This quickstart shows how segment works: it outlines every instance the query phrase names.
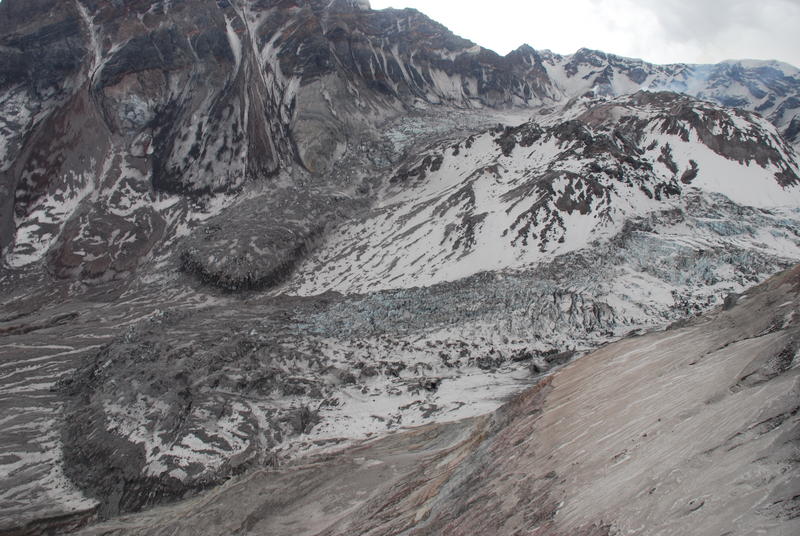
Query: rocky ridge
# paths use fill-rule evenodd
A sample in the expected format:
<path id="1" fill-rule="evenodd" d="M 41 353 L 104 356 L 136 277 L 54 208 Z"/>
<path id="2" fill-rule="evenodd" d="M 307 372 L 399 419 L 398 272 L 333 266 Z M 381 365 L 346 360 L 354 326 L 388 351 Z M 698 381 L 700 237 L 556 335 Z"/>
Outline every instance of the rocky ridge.
<path id="1" fill-rule="evenodd" d="M 776 126 L 785 139 L 797 147 L 800 126 L 798 90 L 800 82 L 800 72 L 797 67 L 775 61 L 731 60 L 712 65 L 678 64 L 658 65 L 588 49 L 582 49 L 571 55 L 563 56 L 546 51 L 538 52 L 524 46 L 520 52 L 536 55 L 555 87 L 567 98 L 581 95 L 588 91 L 612 97 L 643 90 L 676 92 L 729 107 L 742 109 L 758 113 Z"/>
<path id="2" fill-rule="evenodd" d="M 441 142 L 398 168 L 381 191 L 379 202 L 361 219 L 340 226 L 299 268 L 293 284 L 285 291 L 312 294 L 331 290 L 362 293 L 380 289 L 426 285 L 465 277 L 481 271 L 525 267 L 576 250 L 619 233 L 629 219 L 685 207 L 687 193 L 697 191 L 724 195 L 739 205 L 761 207 L 796 207 L 800 202 L 800 170 L 793 150 L 761 117 L 741 111 L 732 111 L 671 93 L 642 92 L 610 100 L 585 99 L 517 126 L 496 128 L 461 139 Z"/>
<path id="3" fill-rule="evenodd" d="M 146 259 L 162 256 L 165 248 L 231 204 L 231 199 L 258 184 L 277 195 L 261 195 L 278 244 L 269 263 L 279 271 L 296 263 L 297 257 L 335 215 L 323 207 L 359 190 L 365 177 L 349 176 L 331 182 L 335 162 L 367 143 L 381 140 L 375 129 L 388 118 L 431 105 L 465 109 L 553 105 L 587 94 L 618 96 L 642 89 L 675 91 L 761 113 L 791 142 L 796 140 L 798 77 L 796 69 L 776 63 L 730 62 L 715 66 L 655 65 L 588 50 L 564 57 L 523 47 L 503 57 L 460 38 L 414 10 L 370 10 L 367 3 L 304 1 L 138 2 L 117 3 L 8 0 L 1 6 L 3 62 L 0 66 L 0 148 L 0 188 L 3 205 L 0 238 L 6 270 L 43 263 L 57 277 L 90 281 L 127 278 Z M 304 221 L 284 232 L 281 223 L 298 217 L 285 207 L 299 197 Z M 200 266 L 196 255 L 187 261 L 211 279 L 224 280 L 213 267 Z M 259 274 L 256 280 L 272 281 L 268 274 Z M 319 188 L 307 187 L 318 177 Z"/>
<path id="4" fill-rule="evenodd" d="M 744 62 L 714 66 L 656 66 L 585 50 L 566 58 L 524 47 L 504 58 L 481 48 L 412 10 L 374 11 L 363 1 L 202 1 L 71 2 L 3 0 L 0 8 L 0 201 L 3 205 L 0 339 L 0 405 L 10 432 L 0 442 L 0 530 L 40 532 L 175 502 L 263 466 L 277 465 L 406 427 L 483 415 L 542 375 L 611 340 L 674 324 L 720 305 L 729 306 L 748 288 L 800 260 L 798 161 L 790 125 L 797 74 L 787 66 Z M 667 88 L 725 104 L 659 91 Z"/>

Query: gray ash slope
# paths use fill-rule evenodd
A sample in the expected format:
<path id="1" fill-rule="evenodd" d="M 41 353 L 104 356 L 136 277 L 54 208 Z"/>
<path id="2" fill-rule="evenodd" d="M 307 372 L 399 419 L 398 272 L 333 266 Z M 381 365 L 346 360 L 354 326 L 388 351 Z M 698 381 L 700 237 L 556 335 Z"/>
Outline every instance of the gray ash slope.
<path id="1" fill-rule="evenodd" d="M 616 342 L 577 360 L 487 415 L 452 423 L 420 427 L 280 468 L 263 468 L 186 502 L 106 522 L 81 532 L 86 535 L 290 534 L 308 536 L 365 534 L 466 535 L 475 533 L 610 536 L 621 534 L 796 534 L 800 527 L 798 465 L 798 390 L 800 318 L 800 267 L 775 277 L 714 311 L 668 330 Z"/>
<path id="2" fill-rule="evenodd" d="M 400 428 L 488 413 L 550 368 L 618 337 L 678 322 L 714 307 L 800 259 L 800 171 L 790 128 L 799 76 L 785 65 L 742 63 L 709 67 L 652 65 L 585 50 L 565 58 L 524 47 L 504 58 L 470 43 L 413 10 L 372 11 L 364 1 L 72 2 L 4 0 L 0 5 L 0 142 L 2 285 L 0 408 L 11 433 L 0 438 L 0 530 L 47 531 L 178 500 L 265 464 L 279 464 Z M 676 90 L 716 101 L 721 105 L 656 90 Z"/>

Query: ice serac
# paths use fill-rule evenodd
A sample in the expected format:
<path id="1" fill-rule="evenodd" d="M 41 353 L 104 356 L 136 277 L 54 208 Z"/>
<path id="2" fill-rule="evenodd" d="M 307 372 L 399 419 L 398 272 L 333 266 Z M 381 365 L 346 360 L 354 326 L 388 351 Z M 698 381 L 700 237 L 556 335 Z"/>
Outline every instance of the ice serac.
<path id="1" fill-rule="evenodd" d="M 325 534 L 370 533 L 401 534 L 470 534 L 484 529 L 498 535 L 531 532 L 548 535 L 582 534 L 605 535 L 639 531 L 647 533 L 721 533 L 732 532 L 790 534 L 798 530 L 797 428 L 798 318 L 800 269 L 796 268 L 741 296 L 741 305 L 726 307 L 681 328 L 622 341 L 589 355 L 557 373 L 502 408 L 486 422 L 477 422 L 472 438 L 459 437 L 453 446 L 391 483 L 343 520 L 331 519 Z"/>
<path id="2" fill-rule="evenodd" d="M 379 204 L 360 219 L 340 226 L 299 268 L 292 289 L 308 295 L 331 290 L 348 293 L 412 287 L 456 280 L 483 271 L 528 267 L 615 237 L 631 220 L 671 210 L 683 211 L 689 197 L 721 195 L 738 205 L 763 208 L 800 206 L 800 168 L 795 152 L 767 121 L 753 113 L 726 108 L 673 93 L 642 91 L 630 96 L 608 99 L 585 98 L 573 101 L 565 107 L 517 126 L 499 127 L 461 139 L 438 143 L 398 168 L 385 187 Z"/>
<path id="3" fill-rule="evenodd" d="M 522 534 L 608 536 L 621 533 L 668 534 L 793 534 L 800 530 L 798 466 L 798 377 L 800 358 L 800 268 L 793 268 L 710 313 L 673 329 L 622 340 L 583 357 L 518 396 L 493 413 L 474 419 L 420 428 L 364 443 L 333 456 L 322 456 L 294 466 L 257 470 L 191 502 L 90 528 L 81 534 L 122 536 L 194 534 L 224 535 L 246 530 L 253 533 L 283 534 L 287 526 L 297 535 L 407 534 L 412 535 Z"/>

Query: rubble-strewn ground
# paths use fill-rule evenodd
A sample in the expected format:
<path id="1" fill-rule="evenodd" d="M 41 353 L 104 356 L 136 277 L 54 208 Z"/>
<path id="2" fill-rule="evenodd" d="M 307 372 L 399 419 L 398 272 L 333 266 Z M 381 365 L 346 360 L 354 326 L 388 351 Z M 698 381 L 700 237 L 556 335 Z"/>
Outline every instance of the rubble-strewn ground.
<path id="1" fill-rule="evenodd" d="M 258 503 L 247 482 L 286 484 L 280 502 L 246 513 L 243 532 L 276 520 L 273 509 L 299 499 L 292 523 L 331 525 L 326 515 L 364 506 L 357 498 L 309 512 L 300 497 L 349 468 L 358 494 L 376 480 L 427 469 L 427 460 L 449 460 L 427 490 L 412 499 L 418 506 L 437 496 L 430 515 L 413 509 L 353 519 L 352 530 L 394 534 L 410 515 L 456 533 L 475 502 L 448 507 L 475 490 L 456 458 L 489 448 L 506 421 L 489 415 L 510 397 L 590 351 L 623 337 L 683 325 L 705 311 L 734 304 L 739 294 L 800 260 L 800 162 L 797 154 L 800 71 L 774 62 L 728 62 L 714 66 L 656 66 L 585 49 L 566 57 L 522 47 L 504 57 L 470 43 L 415 10 L 371 10 L 366 1 L 172 0 L 3 0 L 0 4 L 0 521 L 0 532 L 42 534 L 206 494 L 178 511 L 226 494 L 210 490 L 231 481 Z M 581 387 L 571 419 L 585 416 L 597 393 L 617 391 L 621 402 L 631 393 L 614 383 L 624 374 L 649 386 L 647 356 L 630 354 L 617 369 L 598 355 L 567 369 L 534 394 L 543 405 L 566 395 L 558 377 Z M 509 456 L 505 484 L 520 483 L 517 509 L 495 505 L 504 524 L 527 527 L 553 519 L 565 489 L 554 476 L 533 483 L 518 475 Z M 552 462 L 556 476 L 567 473 L 582 437 L 567 426 L 564 446 L 536 442 L 536 468 Z M 607 532 L 609 522 L 630 530 L 624 519 L 586 512 L 570 534 Z M 625 409 L 607 400 L 601 415 L 575 425 L 618 427 Z M 373 449 L 374 454 L 333 468 L 323 457 L 349 447 Z M 298 473 L 265 470 L 307 463 L 313 464 L 293 498 L 285 489 Z M 734 395 L 758 406 L 775 379 Z M 495 443 L 500 453 L 531 457 L 516 441 Z M 663 396 L 670 405 L 671 384 L 642 396 Z M 416 425 L 425 427 L 409 436 L 392 435 Z M 754 415 L 738 410 L 739 426 Z M 396 465 L 388 473 L 372 458 Z M 741 385 L 771 375 L 762 370 Z M 404 491 L 384 503 L 400 505 Z M 785 351 L 774 366 L 788 367 Z"/>
<path id="2" fill-rule="evenodd" d="M 409 427 L 475 417 L 490 412 L 548 371 L 606 342 L 689 318 L 718 305 L 800 259 L 796 208 L 748 208 L 717 194 L 692 189 L 657 210 L 629 214 L 618 229 L 566 252 L 545 255 L 537 262 L 507 266 L 452 281 L 442 271 L 421 287 L 385 280 L 378 291 L 350 295 L 336 292 L 291 296 L 314 270 L 315 256 L 298 250 L 301 270 L 279 274 L 286 282 L 265 292 L 256 285 L 220 285 L 182 262 L 188 253 L 220 259 L 228 281 L 244 282 L 274 254 L 257 243 L 262 217 L 277 217 L 271 209 L 291 200 L 256 188 L 200 209 L 202 217 L 148 257 L 135 279 L 126 284 L 56 281 L 32 267 L 9 270 L 5 276 L 0 345 L 3 413 L 13 433 L 0 437 L 5 487 L 0 497 L 1 527 L 12 527 L 42 519 L 45 525 L 78 523 L 97 515 L 103 518 L 180 499 L 267 464 L 285 464 Z M 329 224 L 333 230 L 361 224 L 356 216 L 372 194 L 357 194 L 358 187 L 383 191 L 392 160 L 408 158 L 413 164 L 419 151 L 449 132 L 457 143 L 501 120 L 520 120 L 519 113 L 462 112 L 445 117 L 434 109 L 388 124 L 383 136 L 367 141 L 368 151 L 351 154 L 334 169 L 341 175 L 360 168 L 360 175 L 342 179 L 353 196 L 339 202 Z M 375 278 L 378 268 L 364 265 L 362 282 Z M 239 250 L 251 256 L 251 265 L 231 261 Z M 327 288 L 322 270 L 315 279 L 318 293 Z M 309 239 L 309 252 L 331 247 Z M 434 218 L 426 223 L 432 230 L 447 223 Z M 363 169 L 376 169 L 375 177 L 364 176 Z"/>
<path id="3" fill-rule="evenodd" d="M 565 535 L 662 534 L 766 534 L 788 536 L 800 531 L 800 435 L 800 367 L 800 268 L 794 268 L 682 327 L 631 338 L 606 346 L 559 370 L 491 414 L 454 423 L 431 425 L 360 444 L 333 455 L 304 459 L 284 467 L 260 469 L 189 501 L 102 524 L 81 533 L 89 535 L 290 534 L 297 535 L 406 534 L 415 535 L 520 534 Z"/>

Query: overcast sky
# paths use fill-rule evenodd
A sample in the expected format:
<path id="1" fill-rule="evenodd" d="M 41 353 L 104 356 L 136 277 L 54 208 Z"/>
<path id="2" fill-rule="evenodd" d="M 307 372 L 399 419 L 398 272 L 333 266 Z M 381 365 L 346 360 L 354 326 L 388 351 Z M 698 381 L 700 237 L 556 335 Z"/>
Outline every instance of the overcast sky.
<path id="1" fill-rule="evenodd" d="M 684 62 L 697 63 L 713 63 L 728 59 L 777 59 L 800 67 L 800 0 L 371 0 L 372 9 L 413 7 L 425 13 L 460 35 L 504 55 L 526 42 L 537 49 L 549 49 L 558 53 L 567 54 L 586 47 L 658 63 Z"/>

